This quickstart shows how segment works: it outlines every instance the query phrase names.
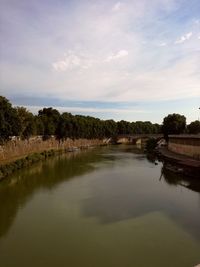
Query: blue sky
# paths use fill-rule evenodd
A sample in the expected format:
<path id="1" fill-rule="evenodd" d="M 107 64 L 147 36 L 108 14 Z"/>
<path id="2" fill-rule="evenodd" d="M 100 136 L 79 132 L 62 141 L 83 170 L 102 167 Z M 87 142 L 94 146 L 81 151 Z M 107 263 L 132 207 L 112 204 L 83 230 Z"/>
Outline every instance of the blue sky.
<path id="1" fill-rule="evenodd" d="M 0 54 L 0 93 L 10 99 L 13 104 L 26 106 L 30 110 L 34 112 L 44 106 L 52 106 L 57 108 L 61 111 L 68 111 L 74 114 L 84 114 L 106 119 L 112 118 L 116 120 L 124 119 L 129 121 L 144 120 L 161 123 L 164 116 L 170 113 L 176 112 L 186 116 L 188 122 L 195 120 L 200 116 L 198 109 L 200 105 L 200 0 L 169 0 L 95 1 L 75 0 L 71 1 L 57 0 L 31 0 L 0 0 L 0 37 L 1 41 Z"/>

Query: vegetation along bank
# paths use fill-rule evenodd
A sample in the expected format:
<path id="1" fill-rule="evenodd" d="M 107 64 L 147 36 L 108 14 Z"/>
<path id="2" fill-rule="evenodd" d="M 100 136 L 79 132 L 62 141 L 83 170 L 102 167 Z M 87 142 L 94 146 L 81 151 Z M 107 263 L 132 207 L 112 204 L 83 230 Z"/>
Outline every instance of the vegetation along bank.
<path id="1" fill-rule="evenodd" d="M 85 147 L 104 144 L 110 138 L 114 138 L 121 135 L 156 134 L 163 134 L 167 142 L 169 134 L 179 134 L 183 133 L 190 134 L 196 134 L 200 133 L 200 121 L 195 121 L 186 126 L 186 119 L 183 115 L 177 114 L 170 114 L 164 118 L 162 125 L 148 121 L 136 121 L 130 122 L 122 120 L 117 122 L 113 120 L 103 120 L 89 116 L 77 115 L 73 115 L 67 112 L 61 113 L 52 107 L 40 109 L 37 114 L 33 114 L 24 107 L 13 107 L 9 100 L 0 95 L 0 178 L 4 177 L 15 170 L 23 167 L 59 152 L 73 150 L 74 147 Z M 148 150 L 152 150 L 156 144 L 156 140 L 151 140 L 147 145 Z"/>

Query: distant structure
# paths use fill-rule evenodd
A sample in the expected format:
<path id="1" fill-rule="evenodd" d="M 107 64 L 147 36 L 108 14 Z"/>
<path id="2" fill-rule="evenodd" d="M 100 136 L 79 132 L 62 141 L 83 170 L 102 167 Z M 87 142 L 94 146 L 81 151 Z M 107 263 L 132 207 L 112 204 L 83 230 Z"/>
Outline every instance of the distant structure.
<path id="1" fill-rule="evenodd" d="M 122 134 L 124 135 L 119 135 L 112 140 L 110 141 L 114 141 L 117 144 L 144 144 L 147 140 L 151 138 L 160 139 L 163 137 L 163 134 L 131 134 L 133 135 L 126 134 Z"/>

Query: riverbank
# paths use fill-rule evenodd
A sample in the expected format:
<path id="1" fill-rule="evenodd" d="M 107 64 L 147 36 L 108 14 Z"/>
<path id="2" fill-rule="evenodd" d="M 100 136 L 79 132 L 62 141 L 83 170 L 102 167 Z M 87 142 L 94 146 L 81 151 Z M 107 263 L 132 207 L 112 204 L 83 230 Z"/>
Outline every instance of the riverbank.
<path id="1" fill-rule="evenodd" d="M 11 162 L 22 157 L 25 157 L 30 154 L 44 152 L 42 151 L 57 150 L 61 150 L 70 149 L 74 147 L 85 147 L 94 145 L 98 145 L 104 143 L 104 140 L 98 139 L 75 139 L 67 138 L 63 140 L 58 140 L 55 136 L 51 136 L 47 139 L 43 140 L 43 136 L 34 136 L 28 139 L 22 140 L 21 140 L 17 137 L 13 137 L 10 141 L 5 143 L 4 145 L 0 146 L 0 164 L 7 163 Z"/>
<path id="2" fill-rule="evenodd" d="M 200 176 L 200 161 L 184 155 L 178 154 L 169 150 L 165 147 L 163 147 L 158 149 L 158 154 L 160 159 L 165 161 L 167 168 L 172 171 L 175 172 L 183 173 L 187 175 L 199 178 Z"/>
<path id="3" fill-rule="evenodd" d="M 35 163 L 53 156 L 76 151 L 77 150 L 87 149 L 91 147 L 103 145 L 105 144 L 103 140 L 95 139 L 89 140 L 85 139 L 81 139 L 73 140 L 70 139 L 60 142 L 55 139 L 51 140 L 45 141 L 40 142 L 41 146 L 34 147 L 33 144 L 36 142 L 29 142 L 29 145 L 25 146 L 24 144 L 27 140 L 16 143 L 11 142 L 3 147 L 1 151 L 1 155 L 2 157 L 2 150 L 6 156 L 2 160 L 1 156 L 0 164 L 0 181 L 17 170 L 30 166 Z M 48 145 L 47 149 L 41 149 Z M 10 154 L 8 154 L 9 149 L 10 150 Z M 21 151 L 20 148 L 24 148 Z M 11 153 L 11 150 L 13 150 L 13 153 Z"/>

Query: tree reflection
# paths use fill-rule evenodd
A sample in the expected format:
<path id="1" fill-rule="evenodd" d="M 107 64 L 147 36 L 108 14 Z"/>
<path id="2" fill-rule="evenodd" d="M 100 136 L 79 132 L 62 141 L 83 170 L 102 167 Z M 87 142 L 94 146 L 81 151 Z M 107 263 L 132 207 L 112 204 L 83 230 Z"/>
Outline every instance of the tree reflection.
<path id="1" fill-rule="evenodd" d="M 83 151 L 79 152 L 71 153 L 53 158 L 48 160 L 44 162 L 38 163 L 31 167 L 17 172 L 12 176 L 4 180 L 0 184 L 0 217 L 1 215 L 0 224 L 0 237 L 6 234 L 13 222 L 15 218 L 20 207 L 24 206 L 27 201 L 34 196 L 34 193 L 41 189 L 51 190 L 61 183 L 70 179 L 74 177 L 79 176 L 91 172 L 95 169 L 95 165 L 91 163 L 99 162 L 102 160 L 102 156 L 99 154 L 97 154 L 92 150 L 88 151 Z"/>

